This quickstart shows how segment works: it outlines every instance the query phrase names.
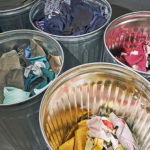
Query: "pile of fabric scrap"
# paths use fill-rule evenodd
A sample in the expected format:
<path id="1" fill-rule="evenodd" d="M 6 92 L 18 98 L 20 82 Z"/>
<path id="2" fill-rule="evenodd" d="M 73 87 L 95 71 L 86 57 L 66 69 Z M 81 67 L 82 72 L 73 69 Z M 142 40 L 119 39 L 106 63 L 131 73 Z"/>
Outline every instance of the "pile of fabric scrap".
<path id="1" fill-rule="evenodd" d="M 66 142 L 62 144 L 59 148 L 59 150 L 107 150 L 138 150 L 138 148 L 133 137 L 131 132 L 128 126 L 124 120 L 119 118 L 112 112 L 109 117 L 109 118 L 97 116 L 95 116 L 88 120 L 84 120 L 80 121 L 77 125 L 73 126 L 66 138 Z"/>
<path id="2" fill-rule="evenodd" d="M 114 45 L 113 48 L 110 48 L 111 53 L 121 62 L 126 65 L 132 68 L 142 72 L 150 73 L 150 42 L 148 39 L 147 41 L 147 36 L 141 33 L 137 33 L 135 32 L 127 33 L 129 32 L 125 30 L 115 29 L 115 30 L 111 35 L 111 39 L 107 41 L 108 48 L 110 45 Z M 116 37 L 118 38 L 115 38 Z M 118 40 L 119 39 L 121 40 Z"/>
<path id="3" fill-rule="evenodd" d="M 110 15 L 107 7 L 103 4 L 99 7 L 92 6 L 83 2 L 80 0 L 63 0 L 65 1 L 59 0 L 46 0 L 44 12 L 45 17 L 44 15 L 40 20 L 35 18 L 34 22 L 37 27 L 43 31 L 51 34 L 63 36 L 75 36 L 84 34 L 89 33 L 101 27 L 106 23 L 109 16 Z"/>
<path id="4" fill-rule="evenodd" d="M 3 104 L 10 104 L 20 102 L 25 100 L 33 96 L 38 94 L 46 88 L 50 82 L 54 79 L 56 74 L 58 74 L 59 71 L 61 66 L 61 60 L 59 56 L 55 56 L 50 54 L 46 54 L 42 47 L 34 40 L 30 40 L 29 44 L 24 44 L 14 50 L 5 53 L 4 52 L 0 58 L 0 73 L 1 71 L 0 78 L 1 76 L 0 83 L 0 103 Z"/>

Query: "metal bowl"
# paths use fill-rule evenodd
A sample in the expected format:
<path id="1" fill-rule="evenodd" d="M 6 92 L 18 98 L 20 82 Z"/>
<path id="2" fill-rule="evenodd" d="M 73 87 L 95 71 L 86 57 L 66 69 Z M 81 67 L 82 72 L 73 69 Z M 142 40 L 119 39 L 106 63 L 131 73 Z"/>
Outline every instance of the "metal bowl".
<path id="1" fill-rule="evenodd" d="M 139 149 L 143 150 L 149 150 L 150 148 L 150 108 L 150 85 L 148 81 L 133 71 L 124 67 L 119 66 L 119 65 L 103 63 L 93 63 L 79 66 L 72 69 L 63 74 L 58 78 L 54 82 L 51 87 L 47 91 L 44 96 L 41 104 L 39 116 L 41 130 L 46 141 L 50 149 L 56 150 L 65 140 L 66 135 L 70 130 L 73 125 L 78 122 L 78 116 L 84 114 L 85 112 L 90 116 L 92 111 L 92 115 L 107 115 L 112 111 L 121 117 L 125 118 L 133 134 L 136 138 L 136 142 L 138 143 Z"/>
<path id="2" fill-rule="evenodd" d="M 47 87 L 40 92 L 40 93 L 34 96 L 33 96 L 26 100 L 18 103 L 10 104 L 0 104 L 0 149 L 3 150 L 37 150 L 46 150 L 46 145 L 42 137 L 38 121 L 39 109 L 40 103 L 42 99 L 44 93 Z M 0 34 L 0 56 L 4 53 L 17 48 L 21 46 L 23 44 L 29 44 L 31 39 L 33 39 L 42 47 L 46 54 L 50 54 L 58 56 L 60 56 L 62 61 L 62 65 L 58 74 L 56 77 L 62 72 L 64 57 L 63 51 L 61 47 L 57 41 L 47 35 L 43 34 L 40 32 L 32 30 L 26 30 L 22 29 L 24 30 L 19 30 L 9 31 Z M 50 83 L 47 85 L 49 86 L 52 84 Z"/>
<path id="3" fill-rule="evenodd" d="M 132 45 L 136 42 L 140 42 L 143 40 L 150 40 L 150 25 L 149 27 L 150 21 L 150 12 L 146 11 L 143 11 L 139 12 L 135 12 L 123 15 L 124 16 L 121 16 L 110 23 L 105 31 L 104 36 L 105 51 L 104 52 L 104 61 L 107 62 L 115 63 L 128 67 L 128 66 L 120 62 L 113 54 L 114 52 L 116 53 L 123 47 L 130 47 L 130 45 L 127 45 L 126 42 L 128 42 L 132 43 Z M 143 76 L 150 81 L 150 73 L 143 72 L 133 69 L 135 71 L 139 73 Z"/>
<path id="4" fill-rule="evenodd" d="M 84 2 L 88 4 L 89 5 L 96 7 L 97 10 L 100 6 L 106 6 L 104 7 L 108 8 L 109 15 L 108 16 L 107 21 L 103 26 L 92 32 L 86 34 L 75 36 L 60 36 L 47 33 L 48 34 L 55 39 L 60 43 L 63 49 L 65 57 L 64 64 L 64 69 L 65 71 L 69 69 L 78 65 L 85 64 L 85 63 L 98 62 L 102 61 L 103 57 L 104 48 L 103 47 L 103 37 L 106 26 L 108 23 L 111 17 L 112 11 L 110 4 L 106 1 L 108 0 L 81 0 Z M 34 23 L 34 21 L 38 19 L 39 18 L 43 18 L 44 16 L 44 14 L 45 0 L 41 0 L 35 4 L 30 11 L 29 17 L 30 19 L 30 21 L 34 29 L 41 31 L 41 30 L 36 27 Z"/>

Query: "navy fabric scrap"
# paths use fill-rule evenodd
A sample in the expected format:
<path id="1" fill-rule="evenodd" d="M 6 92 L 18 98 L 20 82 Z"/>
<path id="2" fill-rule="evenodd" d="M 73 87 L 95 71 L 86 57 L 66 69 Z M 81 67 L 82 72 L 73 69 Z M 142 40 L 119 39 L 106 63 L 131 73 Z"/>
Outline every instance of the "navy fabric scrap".
<path id="1" fill-rule="evenodd" d="M 105 22 L 107 21 L 106 16 L 108 15 L 107 8 L 103 7 L 98 10 L 82 2 L 77 1 L 76 3 L 72 3 L 70 7 L 67 3 L 62 3 L 61 8 L 61 13 L 59 14 L 53 14 L 53 15 L 50 19 L 46 16 L 44 17 L 46 18 L 39 21 L 40 22 L 36 21 L 35 23 L 37 27 L 48 33 L 56 35 L 74 35 L 74 36 L 88 33 L 93 31 L 99 28 L 104 25 Z"/>

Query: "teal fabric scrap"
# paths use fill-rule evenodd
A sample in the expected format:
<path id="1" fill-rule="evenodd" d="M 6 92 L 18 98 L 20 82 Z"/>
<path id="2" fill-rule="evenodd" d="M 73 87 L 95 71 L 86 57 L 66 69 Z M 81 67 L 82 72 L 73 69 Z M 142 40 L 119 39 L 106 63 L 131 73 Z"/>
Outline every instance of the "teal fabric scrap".
<path id="1" fill-rule="evenodd" d="M 49 62 L 47 60 L 46 56 L 36 56 L 38 57 L 28 58 L 26 59 L 32 64 L 30 65 L 35 65 L 33 64 L 37 61 L 43 62 L 46 66 L 46 69 L 49 69 L 50 67 Z"/>
<path id="2" fill-rule="evenodd" d="M 43 88 L 48 84 L 55 78 L 55 74 L 54 71 L 50 71 L 45 68 L 41 68 L 41 69 L 43 73 L 44 78 L 45 76 L 45 81 L 44 81 L 40 83 L 36 86 L 35 87 L 34 89 L 30 96 L 32 96 L 36 94 L 35 92 L 36 90 L 35 89 L 38 89 L 39 90 Z"/>
<path id="3" fill-rule="evenodd" d="M 4 87 L 4 99 L 3 104 L 11 104 L 20 102 L 24 101 L 29 98 L 30 94 L 29 92 L 26 92 L 20 89 L 12 87 Z"/>
<path id="4" fill-rule="evenodd" d="M 31 71 L 28 76 L 28 78 L 24 78 L 24 83 L 25 91 L 29 91 L 30 86 L 32 83 L 33 82 L 40 77 L 36 75 L 34 75 L 33 71 Z"/>

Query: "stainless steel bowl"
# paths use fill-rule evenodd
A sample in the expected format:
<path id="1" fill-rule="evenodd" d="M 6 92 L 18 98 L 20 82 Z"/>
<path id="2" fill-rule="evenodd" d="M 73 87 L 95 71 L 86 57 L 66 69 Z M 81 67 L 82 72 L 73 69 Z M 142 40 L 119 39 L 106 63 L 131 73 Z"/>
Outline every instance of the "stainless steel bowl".
<path id="1" fill-rule="evenodd" d="M 0 149 L 3 150 L 46 150 L 47 146 L 43 140 L 38 121 L 39 109 L 40 103 L 42 99 L 44 93 L 47 87 L 38 94 L 34 96 L 33 96 L 26 100 L 22 102 L 8 105 L 2 104 L 0 104 Z M 62 61 L 62 65 L 58 74 L 56 77 L 61 73 L 63 65 L 64 60 L 64 56 L 63 51 L 59 43 L 52 38 L 47 35 L 41 33 L 41 32 L 30 30 L 16 30 L 12 31 L 8 31 L 0 34 L 0 57 L 4 52 L 8 52 L 11 50 L 19 47 L 23 44 L 27 44 L 29 43 L 31 39 L 33 39 L 44 49 L 47 54 L 52 54 L 60 57 Z M 49 86 L 52 84 L 50 83 L 47 85 Z"/>
<path id="2" fill-rule="evenodd" d="M 109 15 L 108 16 L 107 21 L 103 26 L 92 32 L 86 34 L 75 36 L 61 36 L 50 34 L 45 32 L 45 33 L 50 35 L 51 36 L 60 43 L 63 49 L 65 57 L 63 71 L 65 71 L 75 66 L 87 63 L 97 62 L 102 61 L 103 57 L 104 48 L 103 45 L 103 36 L 106 26 L 108 23 L 111 17 L 112 11 L 110 4 L 105 0 L 83 0 L 84 2 L 97 8 L 99 8 L 99 6 L 104 6 L 108 8 Z M 30 21 L 34 29 L 44 32 L 37 28 L 34 23 L 35 19 L 35 18 L 44 17 L 44 14 L 45 0 L 40 0 L 39 2 L 34 5 L 30 11 L 29 17 L 30 19 Z"/>
<path id="3" fill-rule="evenodd" d="M 143 11 L 139 12 L 135 12 L 127 14 L 124 15 L 119 17 L 110 23 L 105 31 L 104 36 L 104 43 L 105 47 L 104 54 L 104 61 L 118 64 L 129 67 L 119 61 L 112 53 L 117 50 L 115 49 L 117 48 L 119 52 L 119 48 L 126 42 L 127 39 L 127 42 L 131 42 L 131 44 L 133 39 L 135 40 L 133 41 L 139 42 L 142 40 L 146 39 L 150 40 L 150 11 Z M 150 81 L 150 73 L 143 72 L 135 70 L 135 71 L 139 73 L 143 76 Z M 142 38 L 144 37 L 145 34 L 146 36 L 146 38 Z M 129 44 L 128 46 L 130 46 Z"/>
<path id="4" fill-rule="evenodd" d="M 93 63 L 79 66 L 72 69 L 63 74 L 58 78 L 54 82 L 44 95 L 41 105 L 39 117 L 40 122 L 41 130 L 46 141 L 50 149 L 56 149 L 62 144 L 65 139 L 65 137 L 71 128 L 78 120 L 78 115 L 87 112 L 89 117 L 92 111 L 92 115 L 100 115 L 102 116 L 108 114 L 113 111 L 119 116 L 127 118 L 127 122 L 134 136 L 135 136 L 140 150 L 150 150 L 150 90 L 150 86 L 149 82 L 139 75 L 133 71 L 124 67 L 117 65 L 113 64 L 101 63 Z"/>

